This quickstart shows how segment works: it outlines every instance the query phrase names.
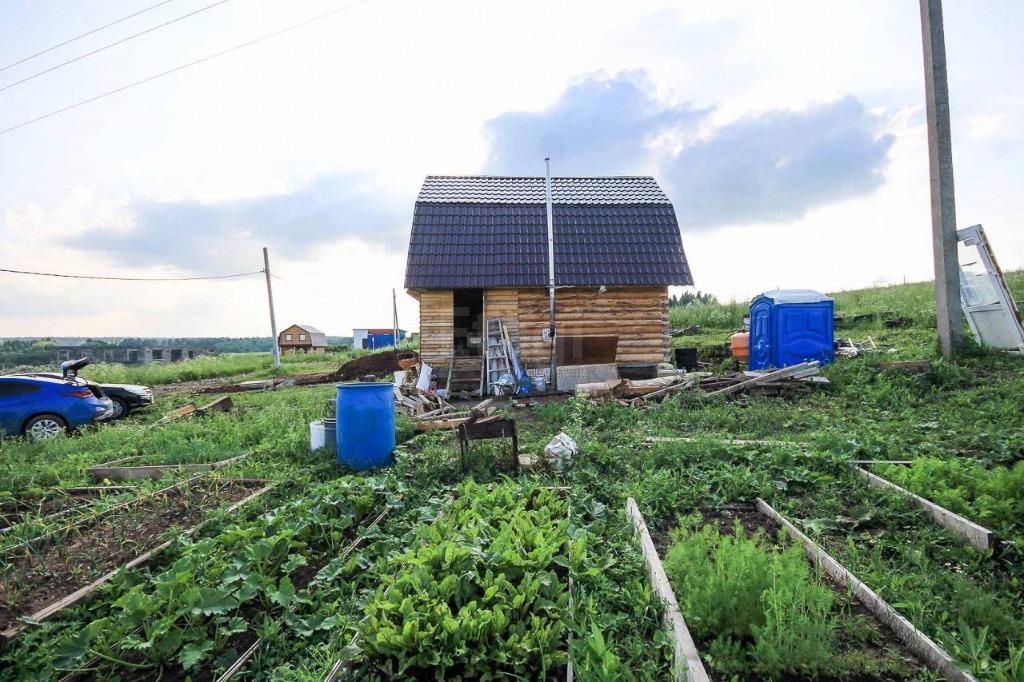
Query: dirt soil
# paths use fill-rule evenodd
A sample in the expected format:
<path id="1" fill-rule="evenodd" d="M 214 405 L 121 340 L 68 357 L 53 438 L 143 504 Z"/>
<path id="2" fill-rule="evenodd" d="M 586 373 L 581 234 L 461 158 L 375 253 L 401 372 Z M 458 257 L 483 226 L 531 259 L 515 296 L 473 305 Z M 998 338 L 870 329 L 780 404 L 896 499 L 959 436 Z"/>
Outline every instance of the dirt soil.
<path id="1" fill-rule="evenodd" d="M 109 491 L 100 489 L 70 493 L 56 493 L 42 497 L 26 497 L 7 501 L 0 505 L 0 528 L 6 528 L 30 518 L 38 518 L 46 516 L 61 516 L 108 495 L 118 495 L 126 492 L 120 488 L 115 488 Z"/>
<path id="2" fill-rule="evenodd" d="M 846 587 L 836 584 L 824 573 L 821 580 L 833 590 L 836 596 L 833 608 L 834 616 L 846 611 L 848 617 L 860 617 L 870 622 L 875 631 L 873 640 L 869 643 L 843 641 L 842 632 L 837 633 L 835 644 L 837 652 L 861 651 L 866 656 L 880 660 L 885 658 L 902 660 L 907 669 L 926 670 L 925 666 L 906 650 L 902 643 L 857 600 L 851 597 Z M 752 537 L 760 528 L 772 544 L 778 545 L 778 531 L 782 529 L 777 523 L 761 514 L 751 505 L 739 504 L 701 510 L 706 523 L 714 523 L 722 534 L 732 534 L 738 519 L 747 536 Z M 845 676 L 841 678 L 825 675 L 814 678 L 817 682 L 903 682 L 914 678 L 904 675 Z M 677 524 L 673 521 L 669 527 L 650 532 L 659 555 L 663 560 L 670 545 L 670 532 Z M 716 682 L 725 682 L 737 679 L 719 674 L 705 661 L 709 677 Z M 810 678 L 797 675 L 782 675 L 776 682 L 807 682 Z M 698 650 L 702 650 L 708 641 L 697 639 Z M 740 682 L 760 682 L 761 678 L 749 677 Z"/>
<path id="3" fill-rule="evenodd" d="M 414 351 L 397 351 L 391 350 L 364 356 L 348 361 L 340 367 L 337 373 L 339 380 L 344 381 L 356 380 L 366 375 L 378 375 L 390 373 L 400 370 L 398 361 L 403 358 L 418 357 Z"/>
<path id="4" fill-rule="evenodd" d="M 7 628 L 21 616 L 30 614 L 86 585 L 165 541 L 165 530 L 175 526 L 187 528 L 198 524 L 210 509 L 242 499 L 259 487 L 259 483 L 222 481 L 212 485 L 204 481 L 180 492 L 175 491 L 148 498 L 137 506 L 121 510 L 78 530 L 76 535 L 38 546 L 29 546 L 29 553 L 8 554 L 0 557 L 4 577 L 0 585 L 0 628 Z"/>

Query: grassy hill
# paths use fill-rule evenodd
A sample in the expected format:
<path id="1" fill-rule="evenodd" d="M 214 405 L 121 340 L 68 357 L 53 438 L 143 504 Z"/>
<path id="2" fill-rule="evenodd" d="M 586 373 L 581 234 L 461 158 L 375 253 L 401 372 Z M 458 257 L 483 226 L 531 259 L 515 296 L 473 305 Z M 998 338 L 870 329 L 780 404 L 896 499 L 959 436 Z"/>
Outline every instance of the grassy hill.
<path id="1" fill-rule="evenodd" d="M 912 283 L 835 292 L 829 293 L 835 299 L 835 312 L 848 320 L 837 328 L 835 336 L 868 342 L 869 336 L 876 344 L 880 342 L 896 350 L 901 360 L 905 356 L 934 358 L 939 356 L 934 330 L 936 323 L 933 282 Z M 707 349 L 723 344 L 733 332 L 742 329 L 744 316 L 749 312 L 749 301 L 724 303 L 694 304 L 670 308 L 670 323 L 673 328 L 700 325 L 701 335 L 674 338 L 673 346 L 695 346 Z M 1024 270 L 1006 273 L 1007 282 L 1016 300 L 1024 300 Z M 900 317 L 911 321 L 911 326 L 901 330 L 895 330 L 884 327 L 883 320 L 888 317 Z M 852 318 L 863 315 L 875 315 L 874 319 L 851 323 Z M 965 338 L 973 339 L 965 324 Z"/>

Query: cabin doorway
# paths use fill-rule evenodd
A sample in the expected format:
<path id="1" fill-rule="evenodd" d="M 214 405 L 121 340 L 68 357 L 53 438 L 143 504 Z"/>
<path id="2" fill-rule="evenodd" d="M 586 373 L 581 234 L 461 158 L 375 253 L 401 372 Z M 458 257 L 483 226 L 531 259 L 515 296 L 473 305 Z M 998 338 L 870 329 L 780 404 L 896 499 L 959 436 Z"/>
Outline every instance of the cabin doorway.
<path id="1" fill-rule="evenodd" d="M 483 289 L 454 289 L 453 297 L 454 355 L 460 357 L 480 357 L 483 353 Z"/>

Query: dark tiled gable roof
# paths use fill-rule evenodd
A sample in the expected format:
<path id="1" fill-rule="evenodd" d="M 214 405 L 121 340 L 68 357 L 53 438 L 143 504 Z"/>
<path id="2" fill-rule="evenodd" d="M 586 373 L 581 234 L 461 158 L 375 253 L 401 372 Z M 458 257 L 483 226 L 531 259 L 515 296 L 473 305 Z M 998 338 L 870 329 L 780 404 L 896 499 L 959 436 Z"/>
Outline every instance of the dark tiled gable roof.
<path id="1" fill-rule="evenodd" d="M 457 203 L 542 203 L 546 202 L 544 177 L 462 176 L 427 176 L 417 198 L 417 202 Z M 552 177 L 552 198 L 554 203 L 573 204 L 629 204 L 636 203 L 671 204 L 653 177 L 624 176 L 608 177 Z"/>
<path id="2" fill-rule="evenodd" d="M 427 176 L 416 204 L 406 270 L 406 288 L 415 289 L 478 288 L 540 286 L 547 285 L 547 235 L 543 177 L 527 178 L 476 176 Z M 692 284 L 673 207 L 652 177 L 593 177 L 589 178 L 552 178 L 556 284 L 560 286 L 639 285 L 659 286 Z"/>

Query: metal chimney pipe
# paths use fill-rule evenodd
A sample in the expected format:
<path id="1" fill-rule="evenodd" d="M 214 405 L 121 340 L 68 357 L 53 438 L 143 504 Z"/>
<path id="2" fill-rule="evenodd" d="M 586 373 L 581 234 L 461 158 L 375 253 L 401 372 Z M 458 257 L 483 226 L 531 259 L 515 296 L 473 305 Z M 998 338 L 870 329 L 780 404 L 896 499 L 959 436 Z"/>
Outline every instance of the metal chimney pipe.
<path id="1" fill-rule="evenodd" d="M 555 268 L 552 184 L 550 165 L 550 158 L 546 157 L 545 162 L 546 171 L 545 178 L 548 249 L 549 335 L 551 344 L 549 385 L 557 390 L 556 356 L 555 351 L 556 342 L 555 337 Z"/>

